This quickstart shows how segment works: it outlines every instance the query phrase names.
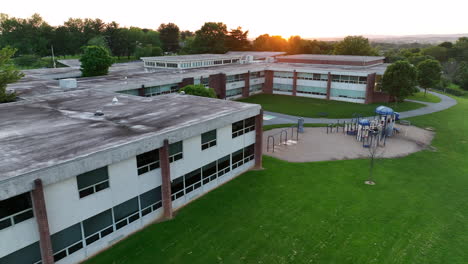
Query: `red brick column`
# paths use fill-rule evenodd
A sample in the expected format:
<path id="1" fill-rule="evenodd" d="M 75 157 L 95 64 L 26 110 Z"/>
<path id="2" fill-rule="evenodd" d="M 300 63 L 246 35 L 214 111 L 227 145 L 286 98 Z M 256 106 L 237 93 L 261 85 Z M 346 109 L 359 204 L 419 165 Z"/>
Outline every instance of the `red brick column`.
<path id="1" fill-rule="evenodd" d="M 250 71 L 248 71 L 248 72 L 244 74 L 244 78 L 245 84 L 242 92 L 242 96 L 245 97 L 249 97 L 250 93 Z"/>
<path id="2" fill-rule="evenodd" d="M 295 96 L 296 96 L 297 92 L 297 73 L 294 69 L 293 76 L 293 86 L 292 95 Z"/>
<path id="3" fill-rule="evenodd" d="M 164 213 L 164 219 L 171 219 L 173 216 L 172 206 L 171 193 L 171 179 L 170 174 L 169 151 L 169 143 L 167 139 L 165 139 L 163 145 L 159 150 L 160 162 L 162 182 L 161 190 L 162 196 L 162 202 Z"/>
<path id="4" fill-rule="evenodd" d="M 374 101 L 374 91 L 375 87 L 376 73 L 371 73 L 373 74 L 368 74 L 367 78 L 366 91 L 366 95 L 365 102 L 366 104 L 373 103 Z"/>
<path id="5" fill-rule="evenodd" d="M 145 95 L 145 86 L 143 85 L 142 84 L 141 88 L 138 89 L 138 95 L 144 97 Z"/>
<path id="6" fill-rule="evenodd" d="M 331 87 L 332 77 L 330 72 L 328 72 L 327 87 L 327 92 L 326 99 L 329 100 L 330 100 L 331 94 Z"/>
<path id="7" fill-rule="evenodd" d="M 272 94 L 273 92 L 273 71 L 266 70 L 265 73 L 265 80 L 263 88 L 263 92 L 267 94 Z"/>
<path id="8" fill-rule="evenodd" d="M 194 78 L 192 77 L 188 78 L 183 78 L 182 82 L 178 84 L 178 88 L 180 89 L 188 85 L 193 85 L 194 83 Z"/>
<path id="9" fill-rule="evenodd" d="M 263 110 L 260 110 L 260 114 L 255 117 L 255 129 L 256 133 L 255 152 L 255 169 L 262 169 L 262 154 L 263 146 L 262 148 L 263 140 Z"/>
<path id="10" fill-rule="evenodd" d="M 217 74 L 211 75 L 209 77 L 209 87 L 214 89 L 219 99 L 225 99 L 226 97 L 226 75 L 222 73 Z"/>
<path id="11" fill-rule="evenodd" d="M 34 213 L 38 227 L 39 235 L 39 241 L 42 260 L 42 264 L 50 264 L 54 263 L 52 246 L 49 227 L 47 214 L 44 195 L 43 185 L 41 179 L 36 179 L 34 182 L 34 188 L 32 191 L 32 200 Z"/>

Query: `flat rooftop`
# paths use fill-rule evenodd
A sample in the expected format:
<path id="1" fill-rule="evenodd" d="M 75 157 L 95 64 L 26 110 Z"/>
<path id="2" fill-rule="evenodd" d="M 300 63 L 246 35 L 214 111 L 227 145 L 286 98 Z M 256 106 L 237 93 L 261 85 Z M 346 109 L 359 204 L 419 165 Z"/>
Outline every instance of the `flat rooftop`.
<path id="1" fill-rule="evenodd" d="M 65 93 L 60 93 L 36 97 L 30 100 L 0 105 L 0 123 L 2 127 L 0 131 L 0 182 L 25 174 L 74 160 L 88 157 L 92 154 L 113 149 L 142 140 L 152 139 L 156 136 L 165 137 L 181 129 L 205 126 L 210 120 L 221 119 L 228 122 L 230 117 L 236 113 L 243 114 L 247 111 L 259 111 L 261 106 L 232 101 L 176 94 L 163 95 L 149 98 L 118 94 L 92 90 L 82 90 Z M 103 110 L 104 116 L 94 116 L 95 110 Z M 115 95 L 119 102 L 113 105 L 112 100 Z M 190 135 L 194 131 L 186 131 L 184 135 Z"/>
<path id="2" fill-rule="evenodd" d="M 291 59 L 302 60 L 335 61 L 347 61 L 366 62 L 370 62 L 378 60 L 384 60 L 385 58 L 386 57 L 378 56 L 365 56 L 343 55 L 333 55 L 311 54 L 297 54 L 295 55 L 289 55 L 278 57 L 278 59 Z"/>
<path id="3" fill-rule="evenodd" d="M 267 70 L 284 71 L 314 72 L 318 73 L 330 72 L 349 72 L 353 74 L 359 73 L 364 74 L 372 73 L 383 74 L 389 64 L 379 64 L 367 66 L 338 65 L 328 64 L 286 63 L 268 63 L 260 62 L 244 64 L 235 64 L 210 67 L 187 69 L 155 69 L 153 73 L 145 71 L 142 61 L 138 63 L 115 64 L 111 67 L 108 75 L 104 76 L 81 78 L 77 78 L 78 85 L 78 89 L 92 89 L 113 92 L 140 88 L 143 84 L 147 87 L 181 82 L 185 78 L 199 78 L 200 76 L 207 77 L 214 74 L 223 73 L 230 75 L 244 73 L 248 71 L 254 72 Z M 64 89 L 59 87 L 59 81 L 54 79 L 61 76 L 70 77 L 79 76 L 79 69 L 75 68 L 59 68 L 55 69 L 43 69 L 23 71 L 26 76 L 16 83 L 8 85 L 7 89 L 16 91 L 21 98 L 34 98 L 35 96 L 56 93 L 61 93 L 74 91 L 76 89 Z"/>
<path id="4" fill-rule="evenodd" d="M 279 52 L 261 51 L 230 51 L 225 54 L 232 55 L 248 56 L 247 55 L 253 56 L 253 57 L 255 60 L 264 59 L 268 57 L 274 57 L 286 54 L 286 52 Z"/>
<path id="5" fill-rule="evenodd" d="M 198 60 L 222 59 L 233 59 L 238 58 L 242 55 L 222 54 L 196 54 L 192 55 L 183 55 L 167 56 L 145 57 L 140 58 L 144 61 L 148 60 L 173 62 L 180 62 Z"/>

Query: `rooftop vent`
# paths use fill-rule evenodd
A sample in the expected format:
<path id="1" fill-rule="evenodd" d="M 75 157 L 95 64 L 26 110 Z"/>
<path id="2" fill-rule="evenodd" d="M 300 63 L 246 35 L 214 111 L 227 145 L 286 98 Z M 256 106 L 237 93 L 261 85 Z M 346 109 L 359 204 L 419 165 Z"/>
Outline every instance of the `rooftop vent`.
<path id="1" fill-rule="evenodd" d="M 59 87 L 63 89 L 73 89 L 77 88 L 77 80 L 73 78 L 66 78 L 68 79 L 63 79 L 59 80 Z"/>

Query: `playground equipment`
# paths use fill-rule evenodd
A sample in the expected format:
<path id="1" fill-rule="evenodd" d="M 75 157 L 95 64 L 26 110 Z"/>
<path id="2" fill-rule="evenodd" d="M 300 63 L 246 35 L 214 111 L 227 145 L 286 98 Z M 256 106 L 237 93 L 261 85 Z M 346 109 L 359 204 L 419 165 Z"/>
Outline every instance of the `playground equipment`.
<path id="1" fill-rule="evenodd" d="M 380 106 L 375 109 L 376 116 L 372 119 L 363 118 L 362 115 L 355 113 L 352 116 L 351 121 L 347 122 L 345 121 L 342 126 L 344 134 L 355 136 L 358 141 L 363 143 L 363 147 L 369 148 L 373 143 L 386 145 L 386 138 L 392 136 L 395 129 L 394 126 L 395 122 L 399 120 L 399 113 L 395 112 L 391 108 L 384 106 Z M 332 132 L 334 127 L 336 126 L 338 132 L 339 126 L 339 120 L 337 125 L 331 124 L 327 125 L 327 133 Z"/>
<path id="2" fill-rule="evenodd" d="M 290 140 L 294 140 L 294 134 L 296 134 L 296 141 L 300 140 L 299 139 L 299 129 L 301 125 L 303 126 L 303 121 L 302 121 L 302 125 L 299 120 L 298 119 L 298 124 L 290 127 L 285 128 L 278 132 L 274 134 L 267 137 L 267 152 L 271 152 L 270 151 L 270 147 L 271 149 L 273 153 L 275 150 L 275 136 L 276 138 L 279 134 L 279 143 L 276 145 L 287 145 L 288 141 L 288 134 L 290 137 L 289 141 Z M 294 129 L 296 129 L 296 133 L 294 133 Z M 270 142 L 271 144 L 271 148 L 270 146 Z M 287 132 L 289 131 L 290 133 Z"/>

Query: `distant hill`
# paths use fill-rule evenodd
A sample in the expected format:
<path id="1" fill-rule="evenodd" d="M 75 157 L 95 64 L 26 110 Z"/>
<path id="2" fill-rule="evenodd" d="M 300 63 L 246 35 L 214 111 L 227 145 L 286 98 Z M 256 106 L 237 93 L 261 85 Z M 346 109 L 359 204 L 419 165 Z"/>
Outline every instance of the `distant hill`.
<path id="1" fill-rule="evenodd" d="M 468 33 L 463 33 L 461 34 L 434 34 L 412 35 L 404 35 L 400 36 L 390 35 L 364 35 L 372 42 L 376 42 L 397 43 L 415 43 L 413 42 L 432 44 L 437 44 L 446 41 L 454 42 L 461 37 L 468 37 Z M 345 37 L 332 37 L 330 38 L 316 38 L 314 39 L 325 41 L 340 41 Z M 307 39 L 312 39 L 311 37 Z"/>

